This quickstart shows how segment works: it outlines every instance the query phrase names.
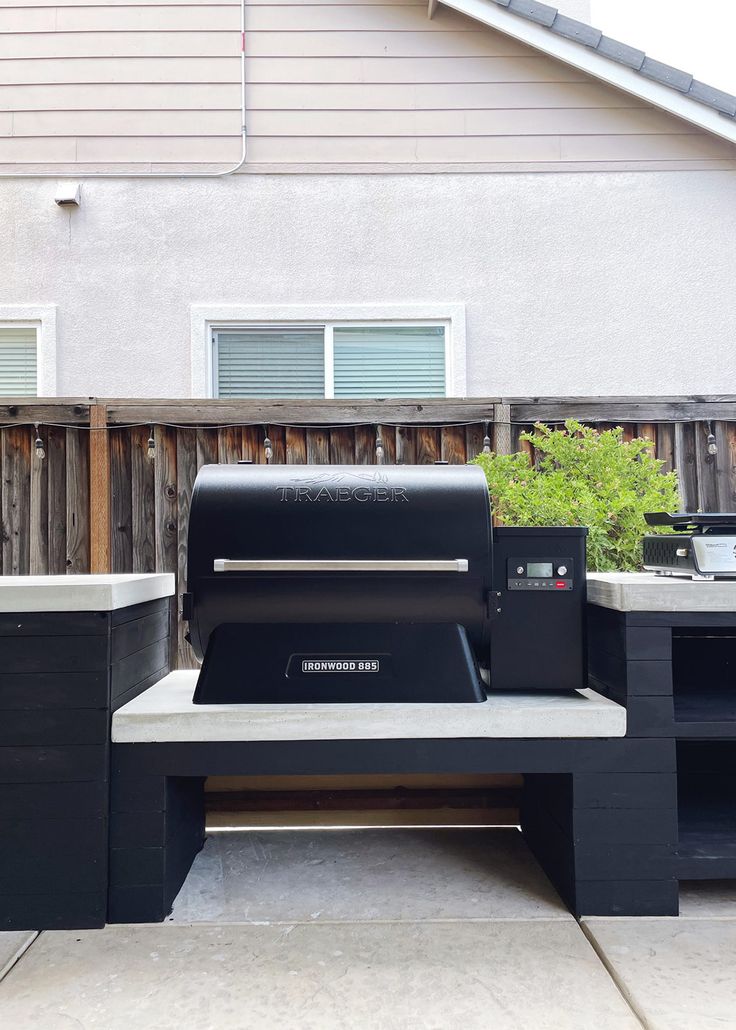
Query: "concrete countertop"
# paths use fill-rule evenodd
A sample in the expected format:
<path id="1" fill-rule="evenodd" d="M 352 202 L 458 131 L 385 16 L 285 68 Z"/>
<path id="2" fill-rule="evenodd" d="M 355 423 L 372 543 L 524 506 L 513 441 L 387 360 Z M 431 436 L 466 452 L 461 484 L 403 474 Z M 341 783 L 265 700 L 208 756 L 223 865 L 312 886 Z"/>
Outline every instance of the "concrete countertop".
<path id="1" fill-rule="evenodd" d="M 158 574 L 0 576 L 0 613 L 32 612 L 110 611 L 173 595 L 175 590 L 175 579 L 172 573 Z"/>
<path id="2" fill-rule="evenodd" d="M 589 603 L 624 612 L 736 612 L 736 580 L 693 580 L 683 577 L 658 576 L 653 573 L 587 573 L 587 591 Z"/>
<path id="3" fill-rule="evenodd" d="M 182 670 L 170 674 L 113 714 L 112 723 L 113 742 L 234 741 L 327 739 L 478 738 L 570 738 L 623 737 L 626 731 L 626 713 L 624 708 L 589 689 L 564 695 L 530 694 L 494 694 L 484 703 L 351 704 L 193 705 L 192 698 L 199 671 Z"/>

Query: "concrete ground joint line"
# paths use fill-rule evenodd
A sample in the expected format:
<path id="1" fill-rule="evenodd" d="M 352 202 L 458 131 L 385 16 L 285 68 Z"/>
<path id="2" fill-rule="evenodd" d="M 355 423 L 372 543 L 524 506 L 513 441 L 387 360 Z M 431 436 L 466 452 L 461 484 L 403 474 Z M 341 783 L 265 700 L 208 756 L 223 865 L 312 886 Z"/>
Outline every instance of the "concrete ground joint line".
<path id="1" fill-rule="evenodd" d="M 368 918 L 323 919 L 238 920 L 214 920 L 176 921 L 168 917 L 163 922 L 147 923 L 121 923 L 107 924 L 106 929 L 122 927 L 133 929 L 141 927 L 159 927 L 163 926 L 187 929 L 202 927 L 227 928 L 232 927 L 305 926 L 382 925 L 410 925 L 427 924 L 436 925 L 466 923 L 474 924 L 489 923 L 522 923 L 536 924 L 547 922 L 568 924 L 576 921 L 570 915 L 560 914 L 559 916 L 551 915 L 529 916 L 445 917 L 412 917 L 391 919 L 383 918 L 372 919 Z"/>
<path id="2" fill-rule="evenodd" d="M 6 978 L 30 948 L 33 943 L 40 937 L 42 931 L 29 931 L 30 936 L 16 951 L 2 968 L 0 968 L 0 983 Z"/>
<path id="3" fill-rule="evenodd" d="M 577 921 L 584 935 L 624 1001 L 644 1030 L 654 1030 L 637 1004 L 597 940 L 592 930 L 583 922 L 581 917 Z"/>

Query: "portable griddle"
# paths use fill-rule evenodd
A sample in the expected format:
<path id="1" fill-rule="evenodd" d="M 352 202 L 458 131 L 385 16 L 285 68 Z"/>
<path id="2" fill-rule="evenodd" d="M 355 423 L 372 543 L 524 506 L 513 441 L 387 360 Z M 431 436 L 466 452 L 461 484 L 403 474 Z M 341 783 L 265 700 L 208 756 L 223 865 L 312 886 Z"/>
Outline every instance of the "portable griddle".
<path id="1" fill-rule="evenodd" d="M 648 534 L 643 541 L 643 564 L 646 569 L 664 575 L 679 575 L 708 580 L 736 577 L 736 513 L 677 513 L 658 512 L 645 514 L 647 524 L 654 527 L 665 527 L 674 530 L 669 534 Z"/>
<path id="2" fill-rule="evenodd" d="M 307 466 L 231 464 L 203 466 L 196 479 L 190 513 L 187 590 L 183 614 L 189 625 L 188 639 L 203 663 L 194 698 L 196 703 L 235 703 L 484 701 L 488 690 L 570 690 L 584 686 L 585 529 L 492 529 L 488 487 L 482 470 L 475 466 Z"/>

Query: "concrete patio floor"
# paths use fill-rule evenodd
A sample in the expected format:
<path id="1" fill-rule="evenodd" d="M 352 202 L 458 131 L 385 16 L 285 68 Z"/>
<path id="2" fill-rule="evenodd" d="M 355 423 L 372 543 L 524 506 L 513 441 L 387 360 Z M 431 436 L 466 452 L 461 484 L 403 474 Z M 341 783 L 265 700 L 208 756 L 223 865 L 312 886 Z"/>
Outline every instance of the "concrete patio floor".
<path id="1" fill-rule="evenodd" d="M 736 1025 L 736 888 L 734 884 L 693 885 L 684 891 L 680 919 L 584 919 L 580 924 L 567 913 L 515 830 L 425 830 L 225 832 L 209 838 L 176 902 L 172 916 L 165 924 L 109 927 L 103 930 L 0 934 L 0 1025 L 14 1030 L 83 1028 L 153 1030 L 312 1030 L 425 1030 L 568 1030 L 626 1030 L 643 1026 L 658 1030 L 707 1030 Z"/>

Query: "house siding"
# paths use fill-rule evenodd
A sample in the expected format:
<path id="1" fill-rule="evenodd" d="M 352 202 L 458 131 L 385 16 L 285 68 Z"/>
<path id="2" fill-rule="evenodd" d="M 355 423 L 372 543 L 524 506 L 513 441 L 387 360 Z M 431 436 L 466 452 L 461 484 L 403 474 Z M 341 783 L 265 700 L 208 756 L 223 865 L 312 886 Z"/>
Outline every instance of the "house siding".
<path id="1" fill-rule="evenodd" d="M 433 170 L 620 168 L 713 168 L 730 166 L 736 154 L 733 146 L 441 6 L 430 21 L 425 0 L 375 4 L 358 0 L 249 3 L 246 10 L 248 160 L 244 170 L 416 171 L 418 165 Z M 9 171 L 15 163 L 35 171 L 170 170 L 187 166 L 213 171 L 237 162 L 240 156 L 240 6 L 236 3 L 85 3 L 81 0 L 57 0 L 54 6 L 7 0 L 0 10 L 0 170 Z"/>
<path id="2" fill-rule="evenodd" d="M 736 313 L 732 285 L 736 214 L 733 172 L 704 171 L 688 173 L 533 174 L 271 175 L 188 181 L 85 180 L 79 210 L 60 210 L 53 202 L 55 181 L 12 180 L 0 189 L 0 217 L 5 243 L 0 282 L 0 304 L 57 304 L 58 395 L 186 397 L 202 393 L 192 372 L 191 306 L 308 305 L 318 319 L 340 305 L 366 305 L 374 318 L 399 306 L 416 305 L 438 311 L 464 304 L 467 381 L 463 392 L 475 396 L 721 394 L 736 380 Z M 193 342 L 206 347 L 204 327 Z"/>

